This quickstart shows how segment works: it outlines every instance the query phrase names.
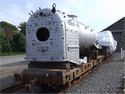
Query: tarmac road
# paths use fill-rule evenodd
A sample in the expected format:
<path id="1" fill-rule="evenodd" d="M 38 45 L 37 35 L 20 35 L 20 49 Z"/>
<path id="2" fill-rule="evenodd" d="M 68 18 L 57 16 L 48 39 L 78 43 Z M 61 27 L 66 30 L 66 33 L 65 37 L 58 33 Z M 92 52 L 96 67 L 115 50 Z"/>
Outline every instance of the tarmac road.
<path id="1" fill-rule="evenodd" d="M 12 63 L 23 61 L 26 61 L 26 59 L 23 59 L 27 56 L 25 55 L 16 55 L 14 56 L 4 56 L 0 57 L 0 65 Z"/>

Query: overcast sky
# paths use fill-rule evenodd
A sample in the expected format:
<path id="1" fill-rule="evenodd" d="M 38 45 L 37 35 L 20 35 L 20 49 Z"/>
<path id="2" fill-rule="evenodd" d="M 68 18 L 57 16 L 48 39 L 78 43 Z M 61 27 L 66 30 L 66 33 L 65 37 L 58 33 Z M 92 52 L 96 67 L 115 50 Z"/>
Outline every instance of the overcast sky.
<path id="1" fill-rule="evenodd" d="M 28 20 L 29 16 L 30 18 L 29 11 L 31 14 L 31 10 L 35 12 L 39 7 L 44 8 L 51 8 L 53 3 L 56 3 L 56 9 L 66 13 L 67 14 L 73 14 L 78 16 L 78 21 L 79 21 L 84 24 L 89 26 L 91 28 L 95 29 L 96 31 L 100 31 L 117 21 L 123 17 L 125 17 L 125 0 L 0 0 L 0 21 L 6 21 L 13 24 L 13 25 L 18 26 L 19 24 L 20 23 Z"/>

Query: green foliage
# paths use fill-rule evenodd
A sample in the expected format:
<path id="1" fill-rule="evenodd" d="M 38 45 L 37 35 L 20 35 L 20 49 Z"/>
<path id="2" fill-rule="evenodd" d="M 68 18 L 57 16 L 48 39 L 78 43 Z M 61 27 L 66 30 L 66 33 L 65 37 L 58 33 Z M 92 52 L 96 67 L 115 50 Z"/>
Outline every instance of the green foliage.
<path id="1" fill-rule="evenodd" d="M 4 41 L 4 40 L 6 36 L 7 35 L 3 32 L 0 32 L 0 42 L 3 41 Z"/>
<path id="2" fill-rule="evenodd" d="M 20 33 L 16 32 L 13 31 L 18 31 L 18 30 L 15 25 L 14 27 L 13 25 L 3 21 L 1 22 L 0 23 L 0 53 L 1 55 L 5 55 L 5 56 L 10 54 L 11 52 L 11 55 L 14 51 L 16 53 L 20 52 L 18 53 L 23 52 L 23 54 L 26 50 L 26 38 L 24 34 L 25 34 L 26 22 L 20 24 L 20 29 L 21 29 Z"/>
<path id="3" fill-rule="evenodd" d="M 8 52 L 2 52 L 1 54 L 0 52 L 0 56 L 6 56 L 19 55 L 23 55 L 27 53 L 25 52 L 12 52 L 6 53 Z"/>
<path id="4" fill-rule="evenodd" d="M 0 27 L 0 31 L 3 31 L 3 28 Z"/>
<path id="5" fill-rule="evenodd" d="M 4 32 L 0 32 L 0 43 L 1 45 L 0 52 L 10 52 L 12 50 L 11 47 L 10 41 L 11 43 L 11 38 L 7 36 L 6 35 Z"/>
<path id="6" fill-rule="evenodd" d="M 0 45 L 1 43 L 0 48 L 0 52 L 2 52 L 6 53 L 7 52 L 8 53 L 13 51 L 16 52 L 25 52 L 26 50 L 26 38 L 24 34 L 20 33 L 16 33 L 12 36 L 12 40 L 10 37 L 6 36 L 7 35 L 3 32 L 0 32 Z"/>
<path id="7" fill-rule="evenodd" d="M 6 36 L 5 33 L 0 31 L 0 43 L 1 45 L 0 52 L 2 52 L 4 47 L 5 40 Z"/>
<path id="8" fill-rule="evenodd" d="M 13 37 L 12 42 L 12 47 L 13 51 L 18 52 L 18 51 L 25 52 L 26 50 L 26 39 L 25 35 L 21 33 L 16 33 L 18 34 L 15 34 L 11 37 Z"/>
<path id="9" fill-rule="evenodd" d="M 2 48 L 0 44 L 0 46 L 0 52 L 1 54 L 1 50 Z"/>
<path id="10" fill-rule="evenodd" d="M 10 32 L 17 31 L 18 31 L 17 27 L 11 24 L 4 21 L 3 21 L 1 22 L 0 23 L 0 24 L 2 28 L 6 28 L 10 30 L 12 31 Z"/>
<path id="11" fill-rule="evenodd" d="M 27 34 L 25 33 L 26 27 L 26 22 L 21 22 L 18 27 L 18 28 L 22 29 L 19 31 L 25 35 Z"/>
<path id="12" fill-rule="evenodd" d="M 12 40 L 8 37 L 7 36 L 5 41 L 4 48 L 4 52 L 8 52 L 9 53 L 12 49 L 11 50 L 11 46 L 10 41 Z"/>

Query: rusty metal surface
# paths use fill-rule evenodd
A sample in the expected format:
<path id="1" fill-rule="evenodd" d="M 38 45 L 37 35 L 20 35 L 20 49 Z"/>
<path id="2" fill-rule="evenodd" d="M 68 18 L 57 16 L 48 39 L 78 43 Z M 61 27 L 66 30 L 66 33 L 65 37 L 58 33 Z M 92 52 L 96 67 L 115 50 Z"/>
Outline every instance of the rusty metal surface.
<path id="1" fill-rule="evenodd" d="M 14 83 L 23 83 L 23 75 L 20 73 L 16 73 L 13 75 L 13 79 Z"/>
<path id="2" fill-rule="evenodd" d="M 47 74 L 51 76 L 62 76 L 66 74 L 67 73 L 66 69 L 43 69 L 31 68 L 32 69 L 27 69 L 22 72 L 26 75 L 37 75 L 46 76 Z"/>
<path id="3" fill-rule="evenodd" d="M 35 80 L 31 80 L 29 84 L 25 84 L 25 89 L 28 93 L 32 93 L 31 92 L 34 87 L 38 82 L 38 79 L 33 79 Z"/>
<path id="4" fill-rule="evenodd" d="M 96 60 L 92 60 L 88 62 L 90 63 L 86 63 L 79 66 L 75 68 L 71 69 L 70 70 L 70 71 L 65 70 L 67 69 L 45 69 L 31 68 L 24 70 L 24 79 L 27 81 L 25 82 L 38 78 L 40 83 L 48 84 L 50 86 L 55 85 L 59 85 L 57 84 L 62 85 L 63 85 L 67 83 L 67 82 L 71 82 L 72 81 L 78 77 L 82 75 L 90 70 L 99 63 L 104 60 L 105 55 L 101 55 L 97 57 L 97 62 Z"/>
<path id="5" fill-rule="evenodd" d="M 24 86 L 24 84 L 18 83 L 17 84 L 11 85 L 4 88 L 0 89 L 0 93 L 11 93 L 17 90 L 19 90 L 23 88 Z"/>

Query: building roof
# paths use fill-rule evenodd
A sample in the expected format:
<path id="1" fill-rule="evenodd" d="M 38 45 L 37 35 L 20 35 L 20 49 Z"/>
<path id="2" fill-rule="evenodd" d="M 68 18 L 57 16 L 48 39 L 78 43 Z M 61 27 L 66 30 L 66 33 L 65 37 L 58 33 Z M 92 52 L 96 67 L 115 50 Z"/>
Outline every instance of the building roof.
<path id="1" fill-rule="evenodd" d="M 103 30 L 101 32 L 106 30 L 110 30 L 112 32 L 122 32 L 124 30 L 125 18 L 124 16 L 123 18 L 122 18 L 114 23 Z"/>

